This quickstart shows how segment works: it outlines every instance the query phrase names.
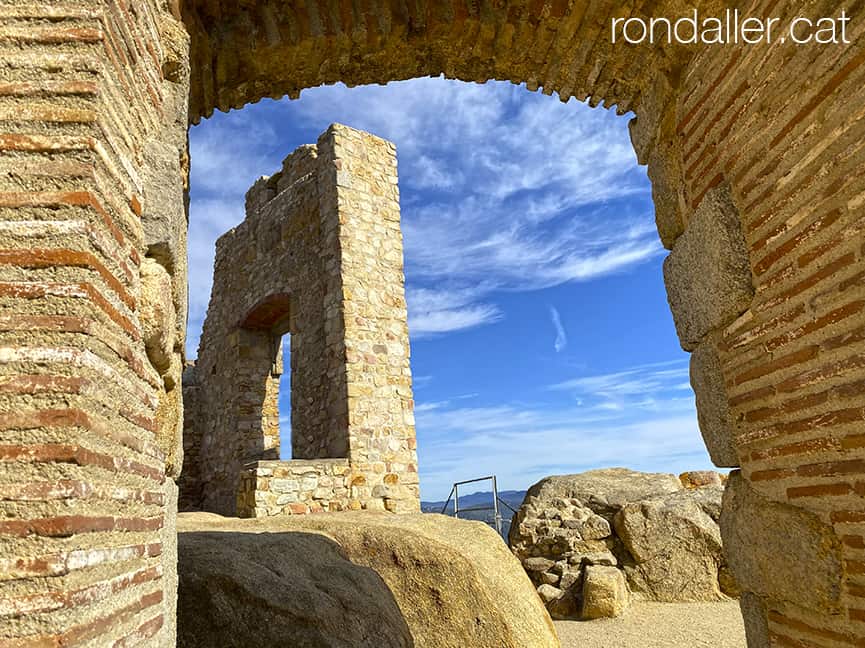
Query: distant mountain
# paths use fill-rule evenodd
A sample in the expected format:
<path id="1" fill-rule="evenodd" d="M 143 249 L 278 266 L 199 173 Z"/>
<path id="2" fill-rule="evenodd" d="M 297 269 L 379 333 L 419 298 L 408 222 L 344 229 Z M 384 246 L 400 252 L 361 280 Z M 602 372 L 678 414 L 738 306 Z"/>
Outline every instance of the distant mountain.
<path id="1" fill-rule="evenodd" d="M 494 513 L 492 509 L 493 495 L 491 491 L 466 494 L 460 494 L 459 501 L 460 512 L 459 517 L 463 519 L 480 520 L 494 527 Z M 527 491 L 509 490 L 498 492 L 499 498 L 513 509 L 518 511 Z M 514 513 L 509 507 L 499 501 L 499 511 L 502 518 L 503 535 L 506 540 L 510 525 L 510 521 Z M 441 513 L 446 501 L 421 501 L 421 511 L 428 513 Z M 454 503 L 452 498 L 445 513 L 452 516 L 454 511 Z M 481 510 L 465 510 L 483 506 L 491 508 Z"/>

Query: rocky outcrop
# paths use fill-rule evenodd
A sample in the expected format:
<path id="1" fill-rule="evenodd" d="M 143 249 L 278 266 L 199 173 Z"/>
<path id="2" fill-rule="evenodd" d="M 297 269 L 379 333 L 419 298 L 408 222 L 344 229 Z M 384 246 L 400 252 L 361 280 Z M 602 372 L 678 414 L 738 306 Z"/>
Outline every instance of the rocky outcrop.
<path id="1" fill-rule="evenodd" d="M 238 647 L 251 645 L 288 647 L 357 646 L 362 648 L 411 646 L 411 633 L 389 588 L 374 570 L 350 562 L 336 542 L 321 533 L 249 533 L 233 531 L 199 531 L 179 533 L 179 562 L 180 568 L 178 618 L 180 648 Z"/>
<path id="2" fill-rule="evenodd" d="M 719 582 L 719 570 L 722 560 L 721 536 L 717 521 L 723 489 L 716 486 L 707 486 L 697 490 L 687 490 L 626 504 L 615 517 L 614 525 L 616 534 L 623 544 L 629 558 L 624 558 L 624 569 L 631 587 L 649 599 L 664 602 L 715 600 L 723 598 Z"/>
<path id="3" fill-rule="evenodd" d="M 179 515 L 179 562 L 178 645 L 182 647 L 270 645 L 277 646 L 370 646 L 552 648 L 560 646 L 550 619 L 519 563 L 487 525 L 430 514 L 402 515 L 366 512 L 279 517 L 239 520 L 201 513 Z"/>
<path id="4" fill-rule="evenodd" d="M 722 599 L 738 592 L 724 562 L 718 525 L 723 491 L 717 473 L 686 473 L 681 480 L 672 474 L 635 472 L 621 467 L 546 478 L 530 488 L 511 526 L 509 542 L 554 618 L 595 618 L 620 614 L 627 604 L 629 588 L 636 597 L 657 601 L 701 601 Z M 620 574 L 622 586 L 614 585 L 611 569 Z"/>

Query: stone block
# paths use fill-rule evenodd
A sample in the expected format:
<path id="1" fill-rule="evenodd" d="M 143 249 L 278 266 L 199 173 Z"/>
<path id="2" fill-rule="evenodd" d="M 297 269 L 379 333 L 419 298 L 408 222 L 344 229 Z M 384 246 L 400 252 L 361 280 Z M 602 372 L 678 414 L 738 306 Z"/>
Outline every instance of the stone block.
<path id="1" fill-rule="evenodd" d="M 629 605 L 629 594 L 623 573 L 615 567 L 601 566 L 588 566 L 584 569 L 582 595 L 582 617 L 586 619 L 594 619 L 620 616 Z"/>
<path id="2" fill-rule="evenodd" d="M 638 164 L 646 164 L 658 138 L 661 123 L 665 114 L 665 110 L 670 104 L 675 94 L 667 74 L 663 71 L 659 70 L 655 75 L 650 87 L 643 92 L 641 102 L 637 112 L 638 116 L 630 120 L 628 125 L 631 142 L 637 156 Z"/>
<path id="3" fill-rule="evenodd" d="M 172 284 L 171 277 L 162 265 L 152 258 L 144 257 L 140 265 L 141 296 L 139 306 L 139 317 L 148 358 L 156 370 L 161 374 L 170 370 L 175 340 L 175 311 L 172 296 Z"/>
<path id="4" fill-rule="evenodd" d="M 770 599 L 790 602 L 816 612 L 835 614 L 840 610 L 841 585 L 843 580 L 841 545 L 831 526 L 825 523 L 815 514 L 794 506 L 769 500 L 756 492 L 737 470 L 729 476 L 723 499 L 720 526 L 724 549 L 731 571 L 742 590 Z"/>
<path id="5" fill-rule="evenodd" d="M 566 570 L 561 576 L 558 582 L 559 588 L 565 591 L 569 590 L 580 582 L 582 575 L 581 568 Z"/>
<path id="6" fill-rule="evenodd" d="M 606 538 L 611 535 L 611 528 L 609 522 L 601 516 L 593 514 L 584 521 L 580 527 L 580 533 L 585 540 L 594 540 Z"/>
<path id="7" fill-rule="evenodd" d="M 692 216 L 685 231 L 676 241 L 664 264 L 664 277 L 669 302 L 682 349 L 692 351 L 708 333 L 731 322 L 749 307 L 754 291 L 747 246 L 742 233 L 739 215 L 728 187 L 723 185 L 707 193 Z"/>
<path id="8" fill-rule="evenodd" d="M 546 584 L 555 586 L 559 585 L 561 578 L 559 575 L 551 572 L 541 572 L 537 577 L 541 582 L 542 584 Z"/>
<path id="9" fill-rule="evenodd" d="M 531 557 L 523 560 L 523 565 L 526 570 L 532 572 L 546 572 L 554 566 L 555 562 L 546 558 L 540 557 Z"/>
<path id="10" fill-rule="evenodd" d="M 275 478 L 270 481 L 270 488 L 273 492 L 280 493 L 297 493 L 300 489 L 300 483 L 298 480 L 290 479 L 279 479 Z"/>
<path id="11" fill-rule="evenodd" d="M 715 336 L 710 335 L 694 349 L 690 361 L 690 380 L 695 396 L 699 428 L 712 462 L 719 467 L 739 467 L 739 461 L 733 437 L 734 423 L 729 404 L 727 391 L 716 343 Z"/>
<path id="12" fill-rule="evenodd" d="M 652 185 L 652 194 L 655 211 L 655 219 L 660 239 L 664 247 L 668 249 L 672 248 L 676 240 L 682 233 L 684 229 L 684 220 L 682 214 L 685 202 L 682 193 L 683 186 L 681 164 L 677 153 L 668 146 L 661 151 L 659 146 L 650 155 L 648 161 L 648 175 Z"/>
<path id="13" fill-rule="evenodd" d="M 749 592 L 745 592 L 739 597 L 739 602 L 745 627 L 746 638 L 748 646 L 757 648 L 771 645 L 769 635 L 767 611 L 763 602 L 759 597 Z"/>
<path id="14" fill-rule="evenodd" d="M 687 471 L 680 474 L 679 478 L 684 488 L 689 489 L 701 488 L 705 486 L 723 486 L 723 481 L 719 473 L 711 470 L 703 470 L 699 471 Z"/>

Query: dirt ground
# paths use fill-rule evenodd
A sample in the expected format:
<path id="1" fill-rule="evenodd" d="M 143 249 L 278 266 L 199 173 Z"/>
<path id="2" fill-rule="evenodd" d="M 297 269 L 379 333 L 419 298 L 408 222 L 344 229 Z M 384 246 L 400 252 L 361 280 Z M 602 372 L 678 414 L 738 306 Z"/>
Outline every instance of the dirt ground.
<path id="1" fill-rule="evenodd" d="M 584 621 L 554 621 L 563 648 L 710 648 L 742 648 L 746 646 L 744 628 L 737 601 L 705 603 L 664 603 L 634 602 L 621 618 Z"/>

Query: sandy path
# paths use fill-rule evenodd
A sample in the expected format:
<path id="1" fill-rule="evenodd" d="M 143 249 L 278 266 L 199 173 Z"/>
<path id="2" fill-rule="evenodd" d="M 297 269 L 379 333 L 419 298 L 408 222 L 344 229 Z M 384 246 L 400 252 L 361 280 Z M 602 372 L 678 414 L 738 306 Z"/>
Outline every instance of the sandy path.
<path id="1" fill-rule="evenodd" d="M 623 617 L 585 622 L 575 621 L 554 621 L 563 648 L 675 648 L 679 647 L 698 648 L 744 648 L 746 644 L 743 624 L 738 601 L 708 603 L 660 603 L 634 602 Z"/>

